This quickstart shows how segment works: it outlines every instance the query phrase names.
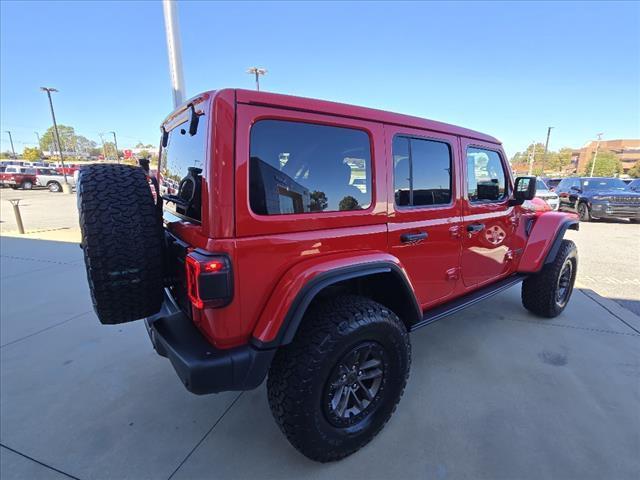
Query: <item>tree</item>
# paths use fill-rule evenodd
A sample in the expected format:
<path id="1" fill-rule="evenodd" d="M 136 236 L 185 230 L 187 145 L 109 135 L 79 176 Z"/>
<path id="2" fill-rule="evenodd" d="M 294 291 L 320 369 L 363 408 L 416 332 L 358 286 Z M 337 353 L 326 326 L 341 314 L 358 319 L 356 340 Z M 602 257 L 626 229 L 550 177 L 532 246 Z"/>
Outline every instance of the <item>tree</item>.
<path id="1" fill-rule="evenodd" d="M 640 178 L 640 161 L 636 161 L 636 162 L 633 167 L 630 168 L 627 173 L 630 176 L 634 178 Z"/>
<path id="2" fill-rule="evenodd" d="M 5 159 L 11 159 L 12 157 L 12 153 L 8 151 L 3 151 L 5 152 L 0 152 L 0 158 Z"/>
<path id="3" fill-rule="evenodd" d="M 520 171 L 528 169 L 529 162 L 534 150 L 534 144 L 530 144 L 524 152 L 518 152 L 512 157 L 511 162 L 512 166 Z M 544 156 L 544 144 L 540 143 L 535 143 L 535 154 L 533 162 L 533 173 L 537 174 L 542 172 L 542 168 Z"/>
<path id="4" fill-rule="evenodd" d="M 310 195 L 310 211 L 322 211 L 326 209 L 328 205 L 328 201 L 327 197 L 325 193 L 321 191 L 313 191 Z"/>
<path id="5" fill-rule="evenodd" d="M 22 157 L 24 160 L 35 161 L 40 160 L 42 157 L 42 152 L 37 148 L 25 147 L 23 151 Z"/>
<path id="6" fill-rule="evenodd" d="M 360 209 L 358 201 L 352 196 L 345 196 L 339 203 L 339 211 Z"/>
<path id="7" fill-rule="evenodd" d="M 605 150 L 599 150 L 597 156 L 593 176 L 603 177 L 616 176 L 623 172 L 622 164 L 619 158 L 612 152 Z M 587 164 L 583 173 L 585 175 L 590 175 L 593 161 L 593 157 Z"/>
<path id="8" fill-rule="evenodd" d="M 62 144 L 62 149 L 64 152 L 87 153 L 98 145 L 93 141 L 81 135 L 77 135 L 73 127 L 64 125 L 58 125 L 58 131 L 60 135 L 60 140 Z M 40 139 L 40 147 L 42 150 L 55 151 L 59 150 L 53 126 L 47 129 Z"/>

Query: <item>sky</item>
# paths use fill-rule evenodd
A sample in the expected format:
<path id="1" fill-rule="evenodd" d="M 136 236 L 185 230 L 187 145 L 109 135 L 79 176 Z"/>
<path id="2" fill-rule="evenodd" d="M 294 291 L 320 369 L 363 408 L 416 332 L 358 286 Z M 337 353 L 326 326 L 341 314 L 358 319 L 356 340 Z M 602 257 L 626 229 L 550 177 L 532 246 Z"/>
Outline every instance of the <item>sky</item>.
<path id="1" fill-rule="evenodd" d="M 448 122 L 488 133 L 502 140 L 509 157 L 534 141 L 544 142 L 548 126 L 553 126 L 549 149 L 581 146 L 603 131 L 603 139 L 640 138 L 640 2 L 516 2 L 430 3 L 408 2 L 301 3 L 179 1 L 178 6 L 187 96 L 222 87 L 254 88 L 253 78 L 244 71 L 253 64 L 269 69 L 261 84 L 263 90 L 361 105 Z M 54 102 L 58 123 L 73 126 L 77 133 L 99 142 L 99 132 L 116 130 L 120 149 L 140 142 L 158 144 L 160 123 L 173 108 L 161 0 L 120 2 L 0 2 L 0 97 L 1 151 L 10 149 L 6 129 L 12 132 L 16 151 L 36 144 L 35 132 L 43 133 L 51 124 L 48 102 L 40 86 L 55 87 Z"/>

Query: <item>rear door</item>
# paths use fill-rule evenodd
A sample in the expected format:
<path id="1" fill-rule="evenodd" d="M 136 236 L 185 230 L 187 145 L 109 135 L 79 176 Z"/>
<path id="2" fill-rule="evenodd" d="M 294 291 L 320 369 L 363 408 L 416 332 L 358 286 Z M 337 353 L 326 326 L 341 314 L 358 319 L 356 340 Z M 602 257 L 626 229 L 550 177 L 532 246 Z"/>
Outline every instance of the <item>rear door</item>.
<path id="1" fill-rule="evenodd" d="M 439 133 L 395 126 L 385 125 L 386 145 L 391 146 L 388 153 L 390 177 L 389 196 L 388 200 L 390 211 L 388 229 L 390 252 L 401 260 L 414 286 L 419 302 L 423 308 L 443 301 L 453 293 L 458 279 L 461 243 L 461 210 L 460 187 L 457 173 L 460 169 L 457 137 Z"/>
<path id="2" fill-rule="evenodd" d="M 510 249 L 517 224 L 517 218 L 515 208 L 509 205 L 509 194 L 512 188 L 512 181 L 508 165 L 501 149 L 495 145 L 463 138 L 461 142 L 462 152 L 466 159 L 465 166 L 466 171 L 465 200 L 463 224 L 462 273 L 463 284 L 467 287 L 476 287 L 494 280 L 511 272 L 513 255 Z"/>

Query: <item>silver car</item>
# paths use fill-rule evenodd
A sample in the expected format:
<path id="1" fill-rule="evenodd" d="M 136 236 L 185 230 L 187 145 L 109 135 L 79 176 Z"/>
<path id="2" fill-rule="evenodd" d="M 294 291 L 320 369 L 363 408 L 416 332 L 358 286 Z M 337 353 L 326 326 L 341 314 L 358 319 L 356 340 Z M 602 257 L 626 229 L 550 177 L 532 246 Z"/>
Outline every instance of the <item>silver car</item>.
<path id="1" fill-rule="evenodd" d="M 536 197 L 543 200 L 556 212 L 559 208 L 559 196 L 550 190 L 542 179 L 538 178 L 536 186 Z"/>
<path id="2" fill-rule="evenodd" d="M 52 192 L 56 193 L 62 191 L 62 186 L 65 180 L 63 175 L 53 168 L 40 167 L 36 169 L 36 184 L 42 187 L 46 187 Z M 73 175 L 67 174 L 67 181 L 72 187 L 75 186 L 75 180 Z"/>

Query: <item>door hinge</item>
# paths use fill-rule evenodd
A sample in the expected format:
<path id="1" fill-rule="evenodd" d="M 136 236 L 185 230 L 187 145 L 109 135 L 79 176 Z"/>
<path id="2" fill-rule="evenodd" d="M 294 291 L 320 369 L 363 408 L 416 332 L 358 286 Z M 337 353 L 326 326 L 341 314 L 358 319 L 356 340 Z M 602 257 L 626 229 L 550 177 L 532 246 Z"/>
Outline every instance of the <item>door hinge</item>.
<path id="1" fill-rule="evenodd" d="M 455 268 L 448 269 L 446 272 L 446 276 L 447 280 L 455 280 L 459 279 L 460 273 L 460 268 L 458 267 L 453 267 Z"/>

